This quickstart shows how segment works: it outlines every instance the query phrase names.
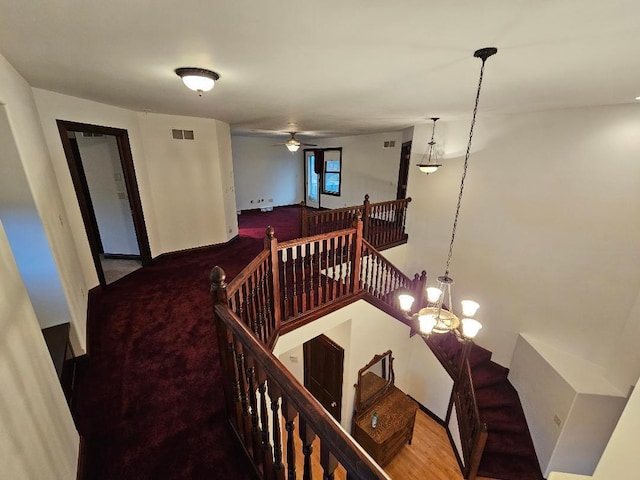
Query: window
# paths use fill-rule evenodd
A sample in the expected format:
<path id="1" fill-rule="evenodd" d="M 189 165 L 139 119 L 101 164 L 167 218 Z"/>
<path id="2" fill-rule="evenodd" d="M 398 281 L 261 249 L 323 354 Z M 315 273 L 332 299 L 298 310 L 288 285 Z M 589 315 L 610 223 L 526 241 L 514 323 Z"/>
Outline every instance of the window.
<path id="1" fill-rule="evenodd" d="M 338 148 L 334 149 L 324 149 L 324 164 L 322 186 L 322 193 L 330 195 L 340 196 L 341 186 L 341 166 L 342 148 Z"/>

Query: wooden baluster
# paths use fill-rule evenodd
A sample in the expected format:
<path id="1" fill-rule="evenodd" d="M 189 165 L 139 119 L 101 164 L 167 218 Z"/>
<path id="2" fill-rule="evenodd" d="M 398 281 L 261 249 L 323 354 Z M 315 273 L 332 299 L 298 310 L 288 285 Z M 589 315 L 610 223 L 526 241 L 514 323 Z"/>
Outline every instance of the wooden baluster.
<path id="1" fill-rule="evenodd" d="M 305 287 L 306 285 L 306 277 L 305 266 L 306 250 L 305 246 L 299 245 L 298 244 L 297 249 L 298 257 L 300 261 L 300 311 L 304 314 L 307 310 L 307 292 Z"/>
<path id="2" fill-rule="evenodd" d="M 242 344 L 236 339 L 234 345 L 236 353 L 236 357 L 238 376 L 238 384 L 241 408 L 242 410 L 241 431 L 246 448 L 250 450 L 252 445 L 251 436 L 251 423 L 249 403 L 248 392 L 248 384 L 246 376 L 245 361 L 245 357 Z"/>
<path id="3" fill-rule="evenodd" d="M 279 265 L 280 275 L 282 286 L 282 311 L 283 319 L 287 320 L 290 316 L 288 286 L 289 281 L 286 269 L 287 269 L 287 264 L 285 259 L 286 251 L 283 250 L 278 252 L 279 260 Z"/>
<path id="4" fill-rule="evenodd" d="M 362 241 L 363 235 L 362 231 L 363 227 L 362 218 L 359 212 L 357 211 L 353 227 L 356 229 L 355 240 L 355 246 L 353 262 L 352 288 L 352 292 L 356 293 L 360 291 L 361 287 L 361 283 L 360 279 L 361 273 L 362 245 Z"/>
<path id="5" fill-rule="evenodd" d="M 342 293 L 342 278 L 343 274 L 342 270 L 343 254 L 343 236 L 339 236 L 337 239 L 337 243 L 336 254 L 337 258 L 335 266 L 337 278 L 336 291 L 336 298 L 340 297 Z"/>
<path id="6" fill-rule="evenodd" d="M 296 268 L 298 261 L 298 257 L 294 257 L 295 247 L 286 249 L 291 256 L 292 274 L 291 278 L 292 290 L 292 298 L 293 308 L 292 306 L 293 317 L 296 317 L 300 312 L 299 306 L 298 291 L 298 283 L 299 285 L 298 274 Z"/>
<path id="7" fill-rule="evenodd" d="M 334 474 L 337 467 L 338 463 L 336 459 L 329 450 L 325 443 L 321 443 L 321 449 L 320 462 L 323 469 L 323 480 L 334 480 Z"/>
<path id="8" fill-rule="evenodd" d="M 353 238 L 353 234 L 349 234 L 345 236 L 345 244 L 343 248 L 343 252 L 344 254 L 342 259 L 343 271 L 343 280 L 342 285 L 343 294 L 350 293 L 352 268 L 350 263 L 351 259 L 351 250 Z"/>
<path id="9" fill-rule="evenodd" d="M 270 437 L 268 420 L 269 422 L 267 398 L 266 374 L 262 368 L 256 368 L 258 383 L 258 391 L 260 395 L 260 408 L 261 430 L 261 445 L 262 455 L 263 473 L 265 480 L 271 480 L 273 477 L 273 455 L 269 438 Z"/>
<path id="10" fill-rule="evenodd" d="M 336 296 L 336 238 L 332 236 L 329 240 L 331 247 L 331 266 L 333 274 L 331 276 L 332 281 L 330 287 L 331 292 L 330 293 L 330 301 L 335 300 Z"/>
<path id="11" fill-rule="evenodd" d="M 264 280 L 263 271 L 263 266 L 261 263 L 257 268 L 255 273 L 256 289 L 255 297 L 256 301 L 257 321 L 257 326 L 258 336 L 262 341 L 265 345 L 268 337 L 265 327 L 264 308 L 265 301 L 263 295 L 263 284 Z"/>
<path id="12" fill-rule="evenodd" d="M 328 243 L 327 239 L 322 239 L 322 246 L 321 259 L 324 258 L 324 267 L 325 273 L 323 277 L 322 300 L 323 304 L 327 302 L 328 290 L 329 273 L 328 250 Z M 320 261 L 320 269 L 322 269 L 322 261 Z"/>
<path id="13" fill-rule="evenodd" d="M 309 259 L 308 263 L 309 269 L 308 268 L 309 275 L 308 279 L 309 299 L 309 308 L 311 309 L 315 308 L 318 304 L 317 299 L 317 289 L 314 284 L 314 280 L 316 275 L 316 268 L 314 260 L 316 258 L 316 254 L 317 242 L 313 242 L 312 244 L 309 244 L 308 249 L 309 250 L 308 255 Z"/>
<path id="14" fill-rule="evenodd" d="M 285 476 L 285 470 L 282 461 L 281 426 L 280 413 L 280 403 L 279 401 L 282 395 L 281 390 L 276 386 L 274 382 L 268 382 L 268 392 L 271 399 L 272 423 L 272 434 L 274 458 L 274 477 L 279 480 L 284 480 Z"/>
<path id="15" fill-rule="evenodd" d="M 259 465 L 261 462 L 261 434 L 259 426 L 258 407 L 256 389 L 257 391 L 256 380 L 256 374 L 253 357 L 247 355 L 246 359 L 248 387 L 249 391 L 249 400 L 251 420 L 251 429 L 252 447 L 254 464 Z"/>
<path id="16" fill-rule="evenodd" d="M 227 413 L 227 417 L 230 418 L 238 431 L 238 421 L 234 391 L 236 380 L 235 368 L 233 360 L 235 353 L 233 347 L 233 340 L 231 332 L 217 315 L 214 315 L 218 344 L 218 349 L 220 353 L 222 376 L 222 381 Z M 226 278 L 226 274 L 221 267 L 215 265 L 210 274 L 210 292 L 213 305 L 228 303 Z"/>
<path id="17" fill-rule="evenodd" d="M 303 480 L 312 480 L 311 457 L 313 450 L 313 445 L 312 445 L 316 435 L 308 426 L 304 418 L 300 417 L 299 422 L 299 434 L 302 441 L 302 449 L 304 457 L 304 467 Z"/>
<path id="18" fill-rule="evenodd" d="M 295 450 L 295 417 L 297 416 L 297 412 L 292 408 L 286 397 L 283 397 L 282 404 L 282 409 L 285 422 L 285 429 L 287 433 L 287 480 L 296 480 L 296 464 L 295 459 L 296 455 Z"/>

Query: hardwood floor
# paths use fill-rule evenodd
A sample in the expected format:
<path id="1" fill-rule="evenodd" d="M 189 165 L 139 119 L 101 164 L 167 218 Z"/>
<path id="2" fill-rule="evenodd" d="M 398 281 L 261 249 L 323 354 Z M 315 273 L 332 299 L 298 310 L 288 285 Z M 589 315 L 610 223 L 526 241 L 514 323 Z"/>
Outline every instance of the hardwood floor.
<path id="1" fill-rule="evenodd" d="M 444 427 L 423 412 L 418 410 L 417 414 L 412 444 L 404 447 L 385 469 L 390 478 L 397 480 L 464 480 Z M 323 473 L 319 462 L 320 450 L 319 440 L 315 439 L 312 457 L 312 472 L 314 480 L 323 478 Z M 301 442 L 296 435 L 296 462 L 297 478 L 302 478 L 303 466 L 303 460 Z M 339 465 L 335 473 L 335 480 L 346 480 L 346 471 Z M 480 477 L 476 480 L 493 480 Z M 286 451 L 284 456 L 286 460 Z"/>

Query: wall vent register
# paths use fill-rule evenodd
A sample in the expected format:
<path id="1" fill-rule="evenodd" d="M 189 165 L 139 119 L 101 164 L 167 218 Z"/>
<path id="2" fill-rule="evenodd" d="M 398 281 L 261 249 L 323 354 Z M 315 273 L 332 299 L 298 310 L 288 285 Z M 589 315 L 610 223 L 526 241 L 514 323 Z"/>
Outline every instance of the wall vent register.
<path id="1" fill-rule="evenodd" d="M 190 130 L 172 129 L 172 137 L 173 139 L 186 140 L 194 140 L 194 131 Z"/>

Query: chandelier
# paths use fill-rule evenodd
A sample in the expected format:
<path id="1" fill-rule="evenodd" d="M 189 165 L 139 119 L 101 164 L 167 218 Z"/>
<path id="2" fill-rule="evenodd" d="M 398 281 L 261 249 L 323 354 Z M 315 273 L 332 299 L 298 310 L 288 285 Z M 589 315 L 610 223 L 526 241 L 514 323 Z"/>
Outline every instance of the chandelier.
<path id="1" fill-rule="evenodd" d="M 418 166 L 421 172 L 428 174 L 436 172 L 441 165 L 435 162 L 436 151 L 435 147 L 436 143 L 434 140 L 435 128 L 436 123 L 439 118 L 437 117 L 432 117 L 433 125 L 431 139 L 428 143 L 428 148 L 422 158 L 420 163 L 415 166 Z"/>
<path id="2" fill-rule="evenodd" d="M 481 59 L 482 63 L 468 141 L 454 220 L 445 271 L 444 275 L 438 277 L 438 286 L 426 288 L 427 300 L 427 305 L 412 315 L 408 315 L 415 301 L 414 297 L 408 294 L 403 294 L 398 296 L 401 308 L 409 318 L 418 322 L 420 331 L 423 335 L 427 336 L 433 333 L 443 333 L 454 332 L 461 341 L 473 339 L 482 327 L 481 323 L 473 318 L 480 306 L 477 302 L 470 300 L 462 300 L 462 320 L 454 313 L 451 300 L 451 286 L 454 282 L 450 274 L 450 265 L 452 257 L 453 248 L 470 153 L 473 134 L 479 102 L 486 59 L 497 53 L 497 49 L 493 47 L 476 50 L 473 56 Z M 434 131 L 436 118 L 434 118 Z"/>

